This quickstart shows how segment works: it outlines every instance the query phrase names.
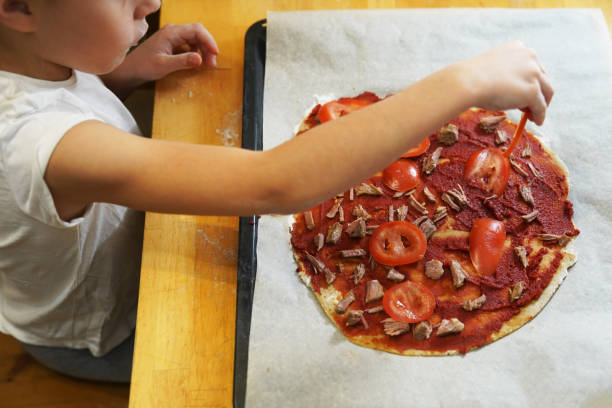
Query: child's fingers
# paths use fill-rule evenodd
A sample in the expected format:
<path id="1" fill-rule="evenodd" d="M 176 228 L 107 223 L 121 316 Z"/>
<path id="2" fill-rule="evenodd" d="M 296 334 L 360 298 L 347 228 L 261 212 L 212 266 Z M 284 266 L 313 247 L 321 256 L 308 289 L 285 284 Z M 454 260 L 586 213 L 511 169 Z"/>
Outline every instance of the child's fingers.
<path id="1" fill-rule="evenodd" d="M 541 88 L 546 102 L 547 107 L 550 103 L 554 94 L 554 90 L 550 81 L 547 75 L 544 73 L 545 74 L 541 75 L 539 79 Z"/>
<path id="2" fill-rule="evenodd" d="M 163 55 L 161 58 L 161 70 L 164 71 L 159 73 L 164 76 L 170 73 L 180 70 L 189 69 L 197 67 L 202 64 L 202 57 L 196 52 L 189 52 L 173 55 Z"/>
<path id="3" fill-rule="evenodd" d="M 177 47 L 186 43 L 200 51 L 203 56 L 209 54 L 215 55 L 219 53 L 218 47 L 212 35 L 199 23 L 191 24 L 172 26 L 172 33 L 171 40 L 173 47 Z"/>
<path id="4" fill-rule="evenodd" d="M 203 55 L 209 53 L 215 55 L 219 53 L 218 47 L 214 38 L 203 25 L 199 23 L 194 23 L 196 24 L 192 24 L 192 28 L 195 34 L 195 38 L 200 49 Z"/>
<path id="5" fill-rule="evenodd" d="M 165 37 L 170 43 L 173 49 L 183 46 L 187 44 L 199 50 L 204 55 L 209 54 L 218 54 L 219 50 L 215 40 L 211 34 L 199 23 L 195 23 L 193 24 L 176 25 L 170 24 L 166 25 L 162 30 L 166 33 Z"/>
<path id="6" fill-rule="evenodd" d="M 216 59 L 216 55 L 212 54 L 206 54 L 206 56 L 204 59 L 204 65 L 208 67 L 213 68 L 217 66 Z"/>
<path id="7" fill-rule="evenodd" d="M 530 114 L 530 120 L 531 120 L 538 125 L 542 125 L 544 121 L 547 107 L 547 102 L 541 88 L 539 84 L 534 86 L 538 88 L 533 92 L 529 106 Z"/>

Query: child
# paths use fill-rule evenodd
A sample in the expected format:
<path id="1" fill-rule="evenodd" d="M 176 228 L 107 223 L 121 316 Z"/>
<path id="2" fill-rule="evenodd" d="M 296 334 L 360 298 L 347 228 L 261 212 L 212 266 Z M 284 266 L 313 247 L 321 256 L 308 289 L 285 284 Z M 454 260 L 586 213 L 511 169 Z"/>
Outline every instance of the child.
<path id="1" fill-rule="evenodd" d="M 495 110 L 515 108 L 530 109 L 530 119 L 541 125 L 554 91 L 534 52 L 514 41 L 469 60 L 453 64 L 385 100 L 318 127 L 278 147 L 264 152 L 154 140 L 139 137 L 135 122 L 119 100 L 145 81 L 155 80 L 177 70 L 203 65 L 215 67 L 218 49 L 212 36 L 200 25 L 167 26 L 126 56 L 127 51 L 146 33 L 145 16 L 159 9 L 159 0 L 109 0 L 92 2 L 79 0 L 0 0 L 0 330 L 16 337 L 35 358 L 54 369 L 76 377 L 112 381 L 129 381 L 137 294 L 142 218 L 132 209 L 170 213 L 232 215 L 296 212 L 310 207 L 368 178 L 467 108 L 474 106 Z M 195 51 L 172 55 L 175 48 L 187 44 Z"/>

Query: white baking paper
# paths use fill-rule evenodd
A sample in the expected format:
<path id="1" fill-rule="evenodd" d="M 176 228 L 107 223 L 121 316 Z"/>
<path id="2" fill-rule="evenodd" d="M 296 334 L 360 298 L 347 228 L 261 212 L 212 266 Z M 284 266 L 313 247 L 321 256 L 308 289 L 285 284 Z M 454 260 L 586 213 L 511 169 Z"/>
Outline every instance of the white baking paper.
<path id="1" fill-rule="evenodd" d="M 368 89 L 382 95 L 394 92 L 451 63 L 473 56 L 510 39 L 518 39 L 536 50 L 555 87 L 555 95 L 543 128 L 527 127 L 542 137 L 566 164 L 571 174 L 570 200 L 575 204 L 575 225 L 582 231 L 575 243 L 579 260 L 550 302 L 534 320 L 509 336 L 464 356 L 438 357 L 413 357 L 399 356 L 361 347 L 349 342 L 324 314 L 312 293 L 298 278 L 289 243 L 289 217 L 263 216 L 259 222 L 258 265 L 250 339 L 247 397 L 248 407 L 554 407 L 611 406 L 612 396 L 612 243 L 612 63 L 610 39 L 600 10 L 416 9 L 400 10 L 268 13 L 266 74 L 264 104 L 264 148 L 270 148 L 291 138 L 297 125 L 309 109 L 321 99 L 355 95 Z"/>

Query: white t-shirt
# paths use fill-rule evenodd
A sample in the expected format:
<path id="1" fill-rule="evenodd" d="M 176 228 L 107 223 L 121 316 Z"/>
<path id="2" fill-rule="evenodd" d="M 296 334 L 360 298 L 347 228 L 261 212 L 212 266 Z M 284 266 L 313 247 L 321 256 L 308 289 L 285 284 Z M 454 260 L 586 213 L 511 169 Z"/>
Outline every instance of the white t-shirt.
<path id="1" fill-rule="evenodd" d="M 69 80 L 58 82 L 45 81 L 0 71 L 0 330 L 28 344 L 89 349 L 94 356 L 101 356 L 128 337 L 135 326 L 143 221 L 143 213 L 115 205 L 96 203 L 90 206 L 84 215 L 69 222 L 62 221 L 56 211 L 51 194 L 43 178 L 50 157 L 58 142 L 69 129 L 82 121 L 95 119 L 132 133 L 141 134 L 130 113 L 116 96 L 106 88 L 97 76 L 75 71 Z"/>

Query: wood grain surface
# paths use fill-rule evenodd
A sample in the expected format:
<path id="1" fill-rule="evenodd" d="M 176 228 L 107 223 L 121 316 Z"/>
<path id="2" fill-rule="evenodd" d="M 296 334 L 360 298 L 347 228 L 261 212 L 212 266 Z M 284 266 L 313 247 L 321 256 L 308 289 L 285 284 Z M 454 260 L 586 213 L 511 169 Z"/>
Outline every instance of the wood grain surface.
<path id="1" fill-rule="evenodd" d="M 232 405 L 238 219 L 231 217 L 203 217 L 168 215 L 147 213 L 146 221 L 136 339 L 135 356 L 129 407 L 228 407 Z M 217 40 L 221 53 L 218 58 L 219 69 L 202 69 L 174 74 L 156 83 L 153 138 L 205 144 L 240 146 L 244 35 L 250 25 L 266 16 L 266 11 L 344 8 L 482 7 L 517 7 L 521 8 L 596 7 L 603 10 L 609 27 L 612 22 L 612 0 L 572 1 L 537 0 L 525 1 L 472 1 L 310 0 L 277 1 L 234 0 L 163 0 L 160 25 L 202 22 Z"/>

